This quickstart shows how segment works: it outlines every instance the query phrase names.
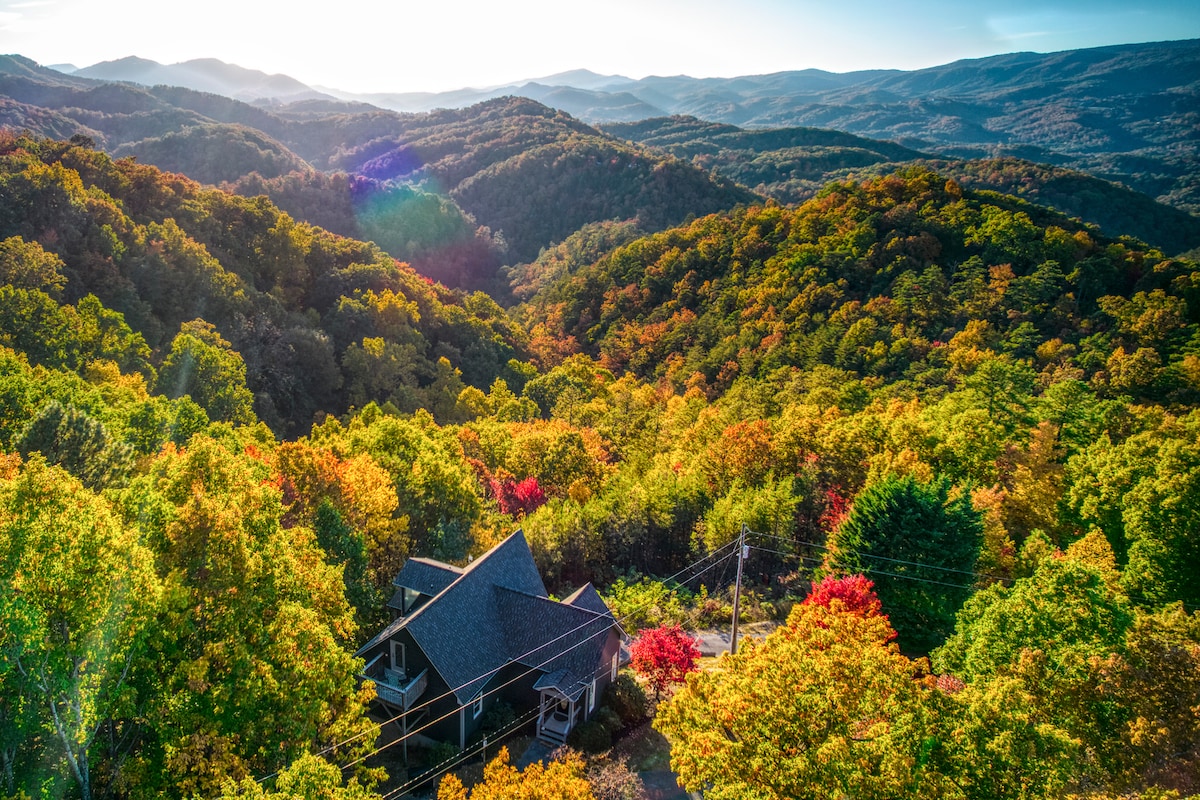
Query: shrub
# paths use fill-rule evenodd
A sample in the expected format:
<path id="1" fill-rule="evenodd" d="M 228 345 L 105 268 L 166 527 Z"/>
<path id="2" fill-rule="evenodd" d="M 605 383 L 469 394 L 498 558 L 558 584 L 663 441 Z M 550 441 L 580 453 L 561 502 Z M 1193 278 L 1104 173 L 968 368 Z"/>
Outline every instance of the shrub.
<path id="1" fill-rule="evenodd" d="M 644 690 L 629 670 L 622 670 L 615 681 L 607 687 L 603 701 L 605 706 L 611 709 L 619 718 L 624 727 L 631 727 L 647 719 L 648 703 Z"/>
<path id="2" fill-rule="evenodd" d="M 611 731 L 600 721 L 593 719 L 578 725 L 569 733 L 567 741 L 570 746 L 587 753 L 599 753 L 609 749 L 612 743 Z"/>

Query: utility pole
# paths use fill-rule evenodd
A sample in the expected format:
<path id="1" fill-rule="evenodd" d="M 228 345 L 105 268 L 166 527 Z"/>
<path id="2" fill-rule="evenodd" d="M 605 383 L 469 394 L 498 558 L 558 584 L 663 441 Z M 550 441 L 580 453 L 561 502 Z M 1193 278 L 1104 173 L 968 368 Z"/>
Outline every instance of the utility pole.
<path id="1" fill-rule="evenodd" d="M 747 527 L 743 522 L 740 533 L 738 548 L 738 559 L 732 617 L 731 645 L 730 650 L 731 655 L 735 655 L 737 651 L 740 594 L 743 570 L 743 565 L 747 549 L 745 543 Z"/>

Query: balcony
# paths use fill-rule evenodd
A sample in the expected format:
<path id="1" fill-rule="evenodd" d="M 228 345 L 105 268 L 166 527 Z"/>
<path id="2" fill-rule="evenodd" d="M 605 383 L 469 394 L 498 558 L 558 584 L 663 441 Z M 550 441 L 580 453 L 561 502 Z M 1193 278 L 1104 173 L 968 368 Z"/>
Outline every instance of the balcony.
<path id="1" fill-rule="evenodd" d="M 408 711 L 425 692 L 428 684 L 428 670 L 423 670 L 411 678 L 403 672 L 384 666 L 383 656 L 378 656 L 369 663 L 364 670 L 364 676 L 372 680 L 375 684 L 378 699 L 388 705 L 402 711 Z"/>

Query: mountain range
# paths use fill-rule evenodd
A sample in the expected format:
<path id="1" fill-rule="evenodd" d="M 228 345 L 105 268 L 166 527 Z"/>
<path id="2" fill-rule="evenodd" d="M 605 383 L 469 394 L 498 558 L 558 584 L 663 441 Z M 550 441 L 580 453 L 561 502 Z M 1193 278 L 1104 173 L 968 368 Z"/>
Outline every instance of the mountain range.
<path id="1" fill-rule="evenodd" d="M 1118 182 L 1189 211 L 1200 210 L 1200 189 L 1196 180 L 1200 118 L 1200 39 L 1084 49 L 1047 54 L 1024 52 L 969 60 L 913 71 L 885 70 L 833 73 L 814 69 L 727 78 L 653 76 L 637 79 L 578 70 L 500 86 L 435 93 L 352 93 L 326 87 L 310 87 L 285 76 L 267 74 L 206 59 L 167 65 L 132 57 L 79 69 L 75 76 L 187 87 L 271 106 L 297 100 L 341 100 L 405 112 L 464 107 L 506 95 L 522 95 L 591 123 L 618 123 L 679 114 L 747 128 L 799 126 L 827 128 L 897 142 L 913 149 L 963 157 L 1012 156 L 1078 169 Z"/>
<path id="2" fill-rule="evenodd" d="M 80 69 L 68 64 L 50 67 L 67 74 L 107 81 L 130 82 L 146 86 L 165 85 L 177 86 L 218 94 L 245 101 L 291 102 L 301 100 L 332 97 L 310 87 L 291 77 L 280 74 L 270 74 L 226 63 L 216 59 L 197 59 L 166 65 L 151 60 L 131 56 L 121 59 L 102 62 Z"/>
<path id="3" fill-rule="evenodd" d="M 1200 246 L 1199 192 L 1195 102 L 1199 42 L 1177 42 L 1049 54 L 1016 54 L 912 72 L 880 71 L 842 74 L 809 71 L 732 79 L 647 78 L 640 81 L 579 70 L 513 86 L 436 95 L 443 105 L 475 104 L 420 112 L 382 109 L 383 96 L 352 96 L 208 59 L 165 65 L 133 57 L 77 69 L 48 69 L 20 56 L 0 56 L 0 126 L 60 139 L 82 136 L 104 150 L 252 196 L 263 193 L 292 215 L 348 237 L 373 239 L 389 253 L 448 285 L 507 293 L 498 271 L 501 264 L 525 264 L 584 225 L 632 219 L 640 232 L 654 232 L 684 219 L 770 198 L 792 205 L 810 197 L 830 181 L 884 174 L 920 160 L 977 188 L 1013 193 L 1177 255 Z M 768 106 L 779 121 L 823 109 L 838 124 L 761 126 Z M 636 122 L 587 122 L 623 105 Z M 844 130 L 856 126 L 878 131 L 872 137 Z M 704 118 L 673 113 L 690 108 L 709 115 Z M 902 111 L 912 124 L 887 123 Z M 720 122 L 722 114 L 749 122 Z M 1070 111 L 1086 102 L 1087 114 Z"/>

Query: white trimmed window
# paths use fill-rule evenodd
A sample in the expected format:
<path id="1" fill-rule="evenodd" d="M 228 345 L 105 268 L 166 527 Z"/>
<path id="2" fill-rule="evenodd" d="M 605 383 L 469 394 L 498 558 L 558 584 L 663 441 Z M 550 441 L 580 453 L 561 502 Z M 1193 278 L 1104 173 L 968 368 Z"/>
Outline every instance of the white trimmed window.
<path id="1" fill-rule="evenodd" d="M 587 702 L 589 714 L 593 712 L 595 707 L 597 683 L 595 679 L 593 679 L 588 688 L 588 695 Z"/>
<path id="2" fill-rule="evenodd" d="M 484 704 L 482 690 L 473 700 L 471 705 L 472 711 L 473 719 L 477 719 L 483 712 Z"/>
<path id="3" fill-rule="evenodd" d="M 611 671 L 610 680 L 615 681 L 618 675 L 619 661 L 619 654 L 614 652 L 611 662 Z"/>

